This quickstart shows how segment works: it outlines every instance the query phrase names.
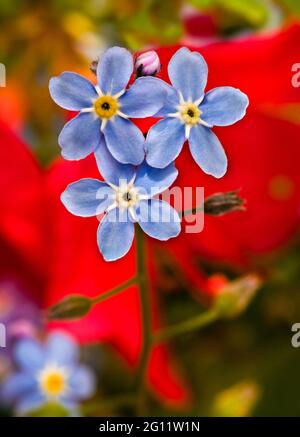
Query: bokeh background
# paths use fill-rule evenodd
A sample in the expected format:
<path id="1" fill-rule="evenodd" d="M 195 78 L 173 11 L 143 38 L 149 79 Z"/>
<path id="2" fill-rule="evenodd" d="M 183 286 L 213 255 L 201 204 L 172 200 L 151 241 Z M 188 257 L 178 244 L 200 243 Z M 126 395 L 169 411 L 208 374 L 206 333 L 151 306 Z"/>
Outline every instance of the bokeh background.
<path id="1" fill-rule="evenodd" d="M 75 1 L 2 0 L 0 4 L 0 62 L 6 66 L 6 87 L 0 87 L 0 321 L 7 326 L 7 348 L 0 348 L 0 381 L 4 382 L 14 368 L 13 348 L 16 342 L 25 337 L 44 338 L 54 328 L 71 333 L 81 346 L 82 358 L 98 376 L 94 397 L 82 404 L 82 414 L 87 416 L 124 414 L 167 415 L 300 415 L 300 350 L 291 346 L 292 324 L 300 321 L 300 245 L 299 234 L 300 202 L 300 91 L 293 66 L 300 62 L 300 3 L 293 0 L 98 0 Z M 250 105 L 247 116 L 240 124 L 217 131 L 228 154 L 230 165 L 228 173 L 221 181 L 205 176 L 192 161 L 187 151 L 178 159 L 179 186 L 204 186 L 206 195 L 239 189 L 248 209 L 221 217 L 207 217 L 204 230 L 200 235 L 183 233 L 177 240 L 162 244 L 149 240 L 147 246 L 151 292 L 153 329 L 189 318 L 209 309 L 228 285 L 250 274 L 260 277 L 262 286 L 242 313 L 153 348 L 147 372 L 146 399 L 142 407 L 131 390 L 142 344 L 142 331 L 138 291 L 135 286 L 97 306 L 81 321 L 49 322 L 46 309 L 70 294 L 98 295 L 126 280 L 136 272 L 134 247 L 125 259 L 112 264 L 104 263 L 97 250 L 95 236 L 97 221 L 70 216 L 60 203 L 59 196 L 68 183 L 79 178 L 97 175 L 93 158 L 78 162 L 66 162 L 60 158 L 57 136 L 65 121 L 72 116 L 58 108 L 49 97 L 48 78 L 65 70 L 75 71 L 93 79 L 89 65 L 108 47 L 121 44 L 134 52 L 155 48 L 163 65 L 159 76 L 167 80 L 167 63 L 179 45 L 194 47 L 203 54 L 209 65 L 209 88 L 224 85 L 237 86 L 249 95 Z M 15 415 L 14 405 L 8 405 L 2 397 L 0 403 L 1 415 Z M 140 126 L 145 132 L 154 120 L 148 120 Z"/>

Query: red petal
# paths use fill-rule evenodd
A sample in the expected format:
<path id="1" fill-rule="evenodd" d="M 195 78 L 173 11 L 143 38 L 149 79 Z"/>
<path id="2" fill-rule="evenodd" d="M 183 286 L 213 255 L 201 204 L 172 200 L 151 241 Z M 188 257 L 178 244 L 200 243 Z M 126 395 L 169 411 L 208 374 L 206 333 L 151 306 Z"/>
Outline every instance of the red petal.
<path id="1" fill-rule="evenodd" d="M 43 174 L 38 164 L 33 157 L 26 144 L 22 141 L 5 125 L 0 122 L 0 176 L 1 198 L 0 234 L 4 241 L 18 251 L 26 261 L 39 268 L 43 268 L 45 264 L 44 239 L 43 230 L 45 215 L 44 217 L 43 198 Z"/>

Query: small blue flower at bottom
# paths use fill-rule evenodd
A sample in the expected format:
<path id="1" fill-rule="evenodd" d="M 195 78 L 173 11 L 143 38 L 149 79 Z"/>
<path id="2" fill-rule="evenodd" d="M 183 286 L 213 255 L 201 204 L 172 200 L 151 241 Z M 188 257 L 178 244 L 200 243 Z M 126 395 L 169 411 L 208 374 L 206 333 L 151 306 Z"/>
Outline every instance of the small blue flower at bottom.
<path id="1" fill-rule="evenodd" d="M 136 168 L 130 165 L 121 165 L 111 157 L 103 142 L 96 154 L 97 163 L 100 171 L 106 182 L 90 178 L 82 179 L 69 185 L 61 195 L 61 199 L 68 211 L 77 216 L 86 217 L 96 216 L 105 213 L 99 225 L 97 233 L 97 240 L 99 249 L 106 261 L 114 261 L 126 255 L 132 244 L 134 237 L 134 223 L 138 223 L 144 232 L 154 238 L 164 241 L 177 236 L 181 229 L 180 218 L 177 212 L 167 202 L 152 197 L 168 189 L 176 178 L 178 173 L 173 163 L 161 170 L 152 168 L 145 162 Z"/>
<path id="2" fill-rule="evenodd" d="M 45 344 L 41 344 L 36 340 L 32 338 L 21 339 L 16 345 L 14 352 L 14 357 L 19 370 L 11 375 L 5 380 L 1 389 L 1 397 L 4 402 L 15 407 L 17 414 L 25 414 L 38 409 L 48 403 L 58 403 L 65 407 L 72 414 L 78 414 L 77 409 L 79 402 L 92 396 L 95 389 L 95 383 L 94 376 L 90 369 L 85 366 L 78 363 L 79 357 L 79 348 L 76 342 L 72 338 L 67 335 L 58 332 L 50 334 Z"/>
<path id="3" fill-rule="evenodd" d="M 146 160 L 150 166 L 163 168 L 176 159 L 182 149 L 184 142 L 188 139 L 190 151 L 195 161 L 204 172 L 217 178 L 223 177 L 227 170 L 227 158 L 223 147 L 215 134 L 210 130 L 215 126 L 229 126 L 243 118 L 249 103 L 248 97 L 238 89 L 229 86 L 219 87 L 205 93 L 208 74 L 208 67 L 203 57 L 197 52 L 192 52 L 186 48 L 180 48 L 169 61 L 168 70 L 169 77 L 173 86 L 168 86 L 168 96 L 164 106 L 155 116 L 164 118 L 149 130 L 145 144 Z"/>

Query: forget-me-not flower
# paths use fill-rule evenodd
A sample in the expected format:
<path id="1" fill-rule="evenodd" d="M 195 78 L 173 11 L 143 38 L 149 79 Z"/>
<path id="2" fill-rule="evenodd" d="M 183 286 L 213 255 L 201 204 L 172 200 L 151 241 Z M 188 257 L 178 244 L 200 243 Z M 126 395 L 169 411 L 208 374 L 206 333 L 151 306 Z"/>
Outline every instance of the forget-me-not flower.
<path id="1" fill-rule="evenodd" d="M 85 366 L 79 364 L 79 350 L 78 346 L 72 338 L 62 333 L 53 333 L 49 335 L 46 343 L 42 344 L 32 338 L 23 339 L 16 343 L 14 354 L 15 361 L 19 368 L 17 372 L 10 375 L 3 384 L 1 391 L 1 396 L 5 402 L 14 405 L 18 414 L 24 414 L 37 409 L 48 403 L 58 403 L 64 406 L 68 410 L 74 413 L 80 401 L 88 398 L 93 395 L 95 384 L 93 373 Z"/>
<path id="2" fill-rule="evenodd" d="M 50 80 L 49 87 L 51 96 L 56 103 L 67 110 L 80 111 L 78 115 L 66 124 L 61 132 L 58 140 L 61 147 L 63 158 L 71 160 L 80 160 L 95 151 L 104 136 L 110 152 L 118 162 L 139 165 L 144 159 L 144 136 L 138 128 L 129 118 L 140 118 L 152 116 L 163 106 L 166 95 L 166 87 L 162 80 L 152 77 L 142 77 L 136 80 L 130 88 L 126 88 L 134 68 L 132 55 L 128 50 L 118 47 L 114 47 L 107 50 L 100 59 L 97 68 L 97 85 L 95 86 L 81 75 L 70 72 L 64 72 L 59 77 L 54 77 Z"/>
<path id="3" fill-rule="evenodd" d="M 146 141 L 146 161 L 153 167 L 162 168 L 168 165 L 177 158 L 182 149 L 184 142 L 188 140 L 191 153 L 196 162 L 204 172 L 219 178 L 225 174 L 227 169 L 227 158 L 223 147 L 211 128 L 215 126 L 228 126 L 243 118 L 249 103 L 247 96 L 239 90 L 228 86 L 215 88 L 205 94 L 205 88 L 207 83 L 208 67 L 203 57 L 198 52 L 192 52 L 186 48 L 180 48 L 169 61 L 168 70 L 169 78 L 173 86 L 169 86 L 168 95 L 165 105 L 155 116 L 165 117 L 150 129 Z"/>
<path id="4" fill-rule="evenodd" d="M 143 231 L 151 237 L 161 240 L 167 240 L 178 235 L 181 228 L 179 215 L 167 202 L 152 197 L 166 190 L 174 182 L 178 173 L 173 163 L 163 169 L 152 168 L 145 162 L 136 168 L 130 165 L 123 165 L 112 159 L 104 143 L 97 150 L 96 157 L 99 169 L 106 182 L 90 178 L 86 178 L 70 184 L 62 194 L 61 199 L 68 211 L 77 216 L 86 217 L 96 216 L 105 213 L 99 225 L 97 233 L 97 241 L 99 249 L 106 261 L 112 261 L 121 258 L 130 250 L 134 237 L 134 223 L 139 224 Z"/>

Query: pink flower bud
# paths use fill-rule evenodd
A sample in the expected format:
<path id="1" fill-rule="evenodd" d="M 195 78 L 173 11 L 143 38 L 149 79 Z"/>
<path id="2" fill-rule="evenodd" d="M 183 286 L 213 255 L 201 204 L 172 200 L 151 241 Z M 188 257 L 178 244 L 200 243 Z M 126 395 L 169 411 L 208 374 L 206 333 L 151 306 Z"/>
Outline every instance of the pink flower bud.
<path id="1" fill-rule="evenodd" d="M 136 58 L 135 65 L 136 74 L 138 77 L 143 76 L 153 76 L 158 73 L 161 67 L 160 60 L 156 52 L 154 51 L 149 51 L 140 55 Z"/>

